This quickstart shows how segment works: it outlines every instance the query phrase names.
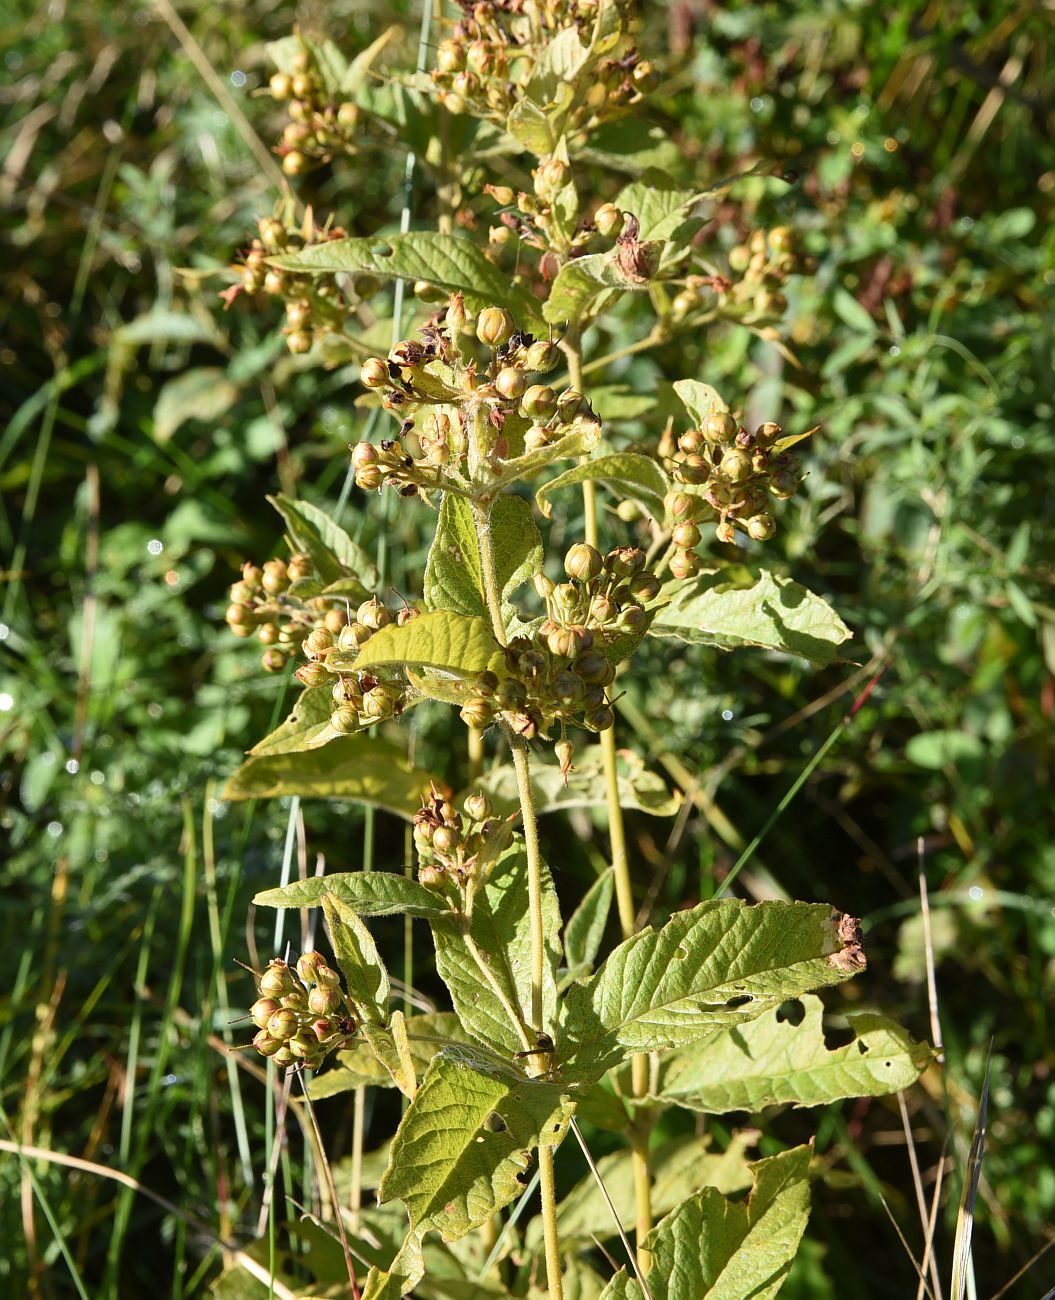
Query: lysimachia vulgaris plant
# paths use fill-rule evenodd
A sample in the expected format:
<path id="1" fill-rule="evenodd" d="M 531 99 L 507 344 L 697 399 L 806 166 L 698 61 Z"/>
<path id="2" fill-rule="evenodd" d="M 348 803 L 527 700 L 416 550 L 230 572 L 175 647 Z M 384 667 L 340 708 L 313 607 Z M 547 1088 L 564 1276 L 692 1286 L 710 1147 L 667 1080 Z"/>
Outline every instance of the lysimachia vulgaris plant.
<path id="1" fill-rule="evenodd" d="M 632 446 L 618 445 L 600 417 L 587 379 L 614 359 L 589 355 L 627 298 L 651 305 L 652 321 L 624 353 L 646 352 L 722 319 L 779 345 L 787 279 L 810 269 L 788 227 L 700 239 L 721 187 L 687 188 L 650 163 L 622 158 L 634 179 L 591 194 L 598 159 L 612 161 L 611 134 L 640 112 L 658 73 L 639 53 L 636 18 L 619 0 L 463 4 L 415 75 L 370 76 L 384 39 L 348 65 L 333 45 L 296 36 L 278 44 L 271 93 L 290 113 L 279 149 L 287 175 L 301 175 L 404 128 L 475 142 L 461 154 L 419 145 L 421 175 L 435 182 L 440 226 L 356 237 L 285 202 L 261 221 L 230 294 L 273 295 L 285 302 L 289 351 L 324 364 L 357 364 L 368 433 L 350 449 L 358 510 L 417 509 L 434 530 L 419 593 L 398 597 L 342 526 L 319 508 L 278 496 L 291 554 L 247 567 L 231 592 L 230 629 L 261 641 L 266 670 L 291 664 L 303 689 L 288 719 L 256 747 L 228 786 L 231 797 L 324 793 L 390 809 L 411 822 L 414 865 L 330 874 L 262 892 L 255 902 L 275 908 L 323 907 L 338 972 L 314 953 L 274 959 L 259 977 L 255 1044 L 277 1067 L 323 1069 L 309 1086 L 317 1098 L 369 1085 L 399 1088 L 406 1100 L 372 1207 L 354 1219 L 364 1297 L 443 1296 L 453 1277 L 490 1295 L 645 1297 L 773 1296 L 789 1270 L 809 1212 L 809 1146 L 748 1162 L 740 1137 L 722 1152 L 705 1136 L 658 1143 L 656 1121 L 671 1106 L 708 1114 L 895 1092 L 919 1076 L 931 1053 L 878 1014 L 850 1014 L 851 1043 L 828 1048 L 817 991 L 858 976 L 866 966 L 857 921 L 825 904 L 715 898 L 678 911 L 660 927 L 637 929 L 623 806 L 669 814 L 677 802 L 617 761 L 619 682 L 647 637 L 730 650 L 752 646 L 831 663 L 849 632 L 827 602 L 787 578 L 727 564 L 730 543 L 766 543 L 803 477 L 795 446 L 810 431 L 744 421 L 737 399 L 690 375 L 673 384 L 683 414 L 662 419 Z M 563 786 L 604 790 L 612 864 L 564 921 L 537 831 L 539 811 L 561 806 Z M 392 1006 L 392 982 L 367 923 L 397 913 L 427 925 L 449 1006 L 419 1014 Z M 475 779 L 458 793 L 451 773 L 416 770 L 391 738 L 394 723 L 424 700 L 448 704 L 466 725 Z M 584 1142 L 576 1115 L 626 1142 L 558 1203 L 554 1169 L 565 1141 Z M 570 493 L 582 500 L 583 534 L 549 548 L 553 503 Z M 594 1240 L 622 1235 L 625 1252 L 605 1276 Z M 613 899 L 622 942 L 602 952 Z M 390 302 L 390 347 L 377 346 Z M 615 499 L 602 520 L 599 490 Z"/>

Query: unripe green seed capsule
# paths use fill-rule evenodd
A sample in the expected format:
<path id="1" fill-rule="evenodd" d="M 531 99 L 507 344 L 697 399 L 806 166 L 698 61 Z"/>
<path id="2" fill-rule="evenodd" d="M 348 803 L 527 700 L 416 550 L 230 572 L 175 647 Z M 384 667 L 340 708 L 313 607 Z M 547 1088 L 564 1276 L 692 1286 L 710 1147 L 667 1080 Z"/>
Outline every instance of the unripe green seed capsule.
<path id="1" fill-rule="evenodd" d="M 268 622 L 261 625 L 257 630 L 257 638 L 261 644 L 268 645 L 274 645 L 280 640 L 280 630 L 278 625 L 272 622 Z"/>
<path id="2" fill-rule="evenodd" d="M 599 576 L 604 566 L 603 556 L 594 547 L 585 543 L 580 543 L 571 547 L 565 556 L 564 567 L 569 577 L 583 581 L 589 581 Z"/>
<path id="3" fill-rule="evenodd" d="M 732 483 L 741 483 L 750 477 L 752 472 L 751 457 L 749 453 L 739 449 L 735 449 L 728 452 L 723 456 L 720 466 L 721 473 Z"/>
<path id="4" fill-rule="evenodd" d="M 673 577 L 680 580 L 693 576 L 700 571 L 701 563 L 698 555 L 693 551 L 678 551 L 671 558 L 669 568 Z"/>
<path id="5" fill-rule="evenodd" d="M 476 332 L 478 340 L 491 347 L 496 348 L 508 342 L 515 329 L 515 323 L 512 316 L 506 309 L 491 307 L 481 311 L 477 320 Z"/>
<path id="6" fill-rule="evenodd" d="M 543 340 L 539 340 L 530 345 L 524 356 L 524 368 L 530 372 L 547 373 L 557 366 L 559 359 L 559 350 L 554 343 Z"/>
<path id="7" fill-rule="evenodd" d="M 261 664 L 265 671 L 275 673 L 283 671 L 288 661 L 287 655 L 280 649 L 273 647 L 267 650 L 261 657 Z"/>
<path id="8" fill-rule="evenodd" d="M 389 376 L 388 365 L 381 359 L 376 357 L 365 360 L 360 369 L 360 380 L 366 387 L 377 388 L 390 385 L 391 381 Z"/>
<path id="9" fill-rule="evenodd" d="M 362 711 L 365 716 L 374 720 L 383 720 L 391 716 L 394 712 L 394 702 L 386 687 L 377 686 L 364 693 Z"/>
<path id="10" fill-rule="evenodd" d="M 491 804 L 488 798 L 479 792 L 466 797 L 463 806 L 465 813 L 472 821 L 485 821 L 491 814 Z"/>
<path id="11" fill-rule="evenodd" d="M 533 385 L 526 390 L 521 401 L 521 410 L 528 418 L 543 420 L 547 419 L 553 414 L 557 407 L 557 398 L 552 388 L 542 385 Z"/>
<path id="12" fill-rule="evenodd" d="M 707 416 L 702 425 L 702 431 L 708 440 L 714 442 L 727 441 L 735 436 L 737 429 L 736 422 L 728 412 L 716 412 Z"/>
<path id="13" fill-rule="evenodd" d="M 297 983 L 296 979 L 286 963 L 280 960 L 273 960 L 262 975 L 259 982 L 259 988 L 262 996 L 279 997 L 295 988 Z"/>
<path id="14" fill-rule="evenodd" d="M 466 725 L 482 730 L 489 726 L 493 719 L 493 709 L 490 702 L 478 697 L 472 697 L 462 706 L 459 716 Z"/>
<path id="15" fill-rule="evenodd" d="M 283 1041 L 272 1036 L 263 1028 L 254 1036 L 253 1045 L 260 1054 L 266 1057 L 272 1057 L 283 1048 Z"/>
<path id="16" fill-rule="evenodd" d="M 340 996 L 335 989 L 318 986 L 310 990 L 308 997 L 308 1009 L 313 1015 L 320 1016 L 329 1015 L 340 1007 Z"/>
<path id="17" fill-rule="evenodd" d="M 460 831 L 455 826 L 441 825 L 436 830 L 433 836 L 432 843 L 433 847 L 437 853 L 446 854 L 456 849 L 461 841 Z"/>
<path id="18" fill-rule="evenodd" d="M 723 520 L 715 527 L 715 534 L 718 541 L 724 543 L 733 543 L 735 540 L 735 527 L 729 520 Z"/>
<path id="19" fill-rule="evenodd" d="M 302 355 L 307 353 L 311 350 L 313 343 L 313 337 L 311 333 L 305 330 L 294 330 L 287 335 L 286 339 L 288 350 L 295 355 Z"/>
<path id="20" fill-rule="evenodd" d="M 504 711 L 521 709 L 526 701 L 527 693 L 523 683 L 514 678 L 507 678 L 499 683 L 494 695 L 495 705 Z"/>
<path id="21" fill-rule="evenodd" d="M 307 170 L 309 163 L 305 154 L 299 150 L 293 149 L 282 158 L 282 171 L 289 176 L 294 176 L 302 174 Z"/>
<path id="22" fill-rule="evenodd" d="M 615 204 L 607 203 L 598 208 L 594 216 L 594 224 L 600 235 L 607 238 L 618 235 L 624 226 L 624 214 Z"/>
<path id="23" fill-rule="evenodd" d="M 672 537 L 673 545 L 682 550 L 691 550 L 698 546 L 702 537 L 700 530 L 694 523 L 684 523 L 679 525 L 673 530 Z"/>
<path id="24" fill-rule="evenodd" d="M 260 1029 L 265 1029 L 270 1017 L 280 1009 L 279 1004 L 274 998 L 262 998 L 254 1002 L 250 1009 L 250 1016 L 254 1024 Z"/>
<path id="25" fill-rule="evenodd" d="M 266 1027 L 269 1034 L 276 1039 L 286 1040 L 296 1033 L 299 1025 L 298 1017 L 293 1011 L 286 1009 L 280 1009 L 272 1014 L 268 1019 Z"/>
<path id="26" fill-rule="evenodd" d="M 560 418 L 563 422 L 568 423 L 581 413 L 589 409 L 583 394 L 575 389 L 570 388 L 563 391 L 557 399 L 557 411 Z"/>
<path id="27" fill-rule="evenodd" d="M 269 90 L 273 98 L 277 101 L 283 101 L 289 99 L 292 93 L 292 79 L 287 73 L 277 72 L 269 79 Z"/>
<path id="28" fill-rule="evenodd" d="M 752 539 L 758 541 L 767 541 L 775 534 L 776 526 L 772 516 L 765 512 L 761 512 L 748 519 L 746 523 L 747 532 Z"/>
<path id="29" fill-rule="evenodd" d="M 630 596 L 636 600 L 646 602 L 653 600 L 659 593 L 661 586 L 659 578 L 654 574 L 647 572 L 643 572 L 634 576 L 628 585 L 627 590 Z"/>
<path id="30" fill-rule="evenodd" d="M 607 730 L 614 726 L 614 711 L 608 706 L 603 706 L 587 713 L 583 720 L 587 729 L 595 732 L 599 732 Z"/>
<path id="31" fill-rule="evenodd" d="M 527 384 L 524 372 L 514 367 L 504 367 L 495 378 L 495 386 L 501 396 L 512 400 L 521 397 L 527 389 Z"/>
<path id="32" fill-rule="evenodd" d="M 330 723 L 334 730 L 343 734 L 350 734 L 359 729 L 360 723 L 358 710 L 350 705 L 346 705 L 332 712 L 330 719 Z"/>
<path id="33" fill-rule="evenodd" d="M 632 547 L 620 547 L 612 550 L 605 556 L 604 567 L 612 575 L 622 577 L 633 576 L 643 569 L 646 559 L 645 553 L 640 548 Z"/>

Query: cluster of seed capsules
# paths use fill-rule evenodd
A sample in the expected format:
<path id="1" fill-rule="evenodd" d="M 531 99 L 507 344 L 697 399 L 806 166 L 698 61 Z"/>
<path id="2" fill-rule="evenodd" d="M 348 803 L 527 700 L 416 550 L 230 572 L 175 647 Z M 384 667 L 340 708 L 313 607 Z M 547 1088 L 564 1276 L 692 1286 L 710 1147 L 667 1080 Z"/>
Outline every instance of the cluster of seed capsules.
<path id="1" fill-rule="evenodd" d="M 349 621 L 346 599 L 320 596 L 311 559 L 306 553 L 296 553 L 286 562 L 276 557 L 259 566 L 249 563 L 243 565 L 241 579 L 230 588 L 230 603 L 224 616 L 231 631 L 239 637 L 255 636 L 265 648 L 261 662 L 267 672 L 280 672 L 311 636 L 332 636 L 340 632 Z"/>
<path id="2" fill-rule="evenodd" d="M 406 704 L 406 684 L 401 677 L 354 669 L 354 658 L 361 646 L 379 630 L 394 623 L 402 626 L 418 615 L 419 611 L 408 605 L 395 614 L 375 597 L 359 605 L 355 615 L 335 633 L 327 627 L 318 628 L 304 641 L 303 648 L 308 661 L 295 675 L 308 687 L 331 686 L 333 705 L 330 720 L 332 729 L 341 734 L 351 734 L 400 714 Z"/>
<path id="3" fill-rule="evenodd" d="M 543 50 L 562 31 L 573 27 L 588 44 L 599 7 L 595 0 L 483 0 L 465 5 L 465 13 L 438 47 L 432 78 L 438 90 L 439 101 L 451 112 L 491 119 L 503 125 L 532 77 Z M 625 47 L 625 41 L 617 41 L 614 49 L 591 68 L 586 91 L 569 116 L 571 130 L 588 129 L 621 114 L 639 102 L 656 78 L 651 64 L 641 59 L 636 49 Z"/>
<path id="4" fill-rule="evenodd" d="M 418 880 L 425 887 L 443 892 L 455 887 L 464 899 L 466 889 L 474 878 L 482 861 L 492 859 L 509 839 L 512 821 L 494 816 L 490 800 L 480 792 L 470 795 L 464 800 L 461 814 L 434 784 L 423 800 L 423 805 L 414 818 L 413 833 L 418 862 Z"/>
<path id="5" fill-rule="evenodd" d="M 794 231 L 784 226 L 771 229 L 754 231 L 746 241 L 732 248 L 728 254 L 729 276 L 718 274 L 690 276 L 671 304 L 672 317 L 679 321 L 690 319 L 702 310 L 713 312 L 716 304 L 722 317 L 751 325 L 763 326 L 777 322 L 786 312 L 787 300 L 784 291 L 791 276 L 812 274 L 816 267 L 815 260 L 799 253 Z"/>
<path id="6" fill-rule="evenodd" d="M 777 525 L 766 507 L 769 495 L 781 500 L 791 498 L 802 481 L 798 458 L 782 448 L 784 430 L 774 422 L 762 423 L 753 434 L 741 426 L 727 411 L 708 414 L 698 429 L 691 429 L 674 440 L 666 435 L 660 452 L 670 457 L 674 478 L 691 490 L 673 490 L 666 498 L 667 516 L 673 521 L 671 571 L 674 578 L 687 578 L 699 572 L 701 561 L 695 550 L 703 538 L 698 522 L 716 519 L 715 534 L 720 542 L 733 543 L 737 526 L 755 541 L 766 541 L 774 535 Z"/>
<path id="7" fill-rule="evenodd" d="M 469 443 L 457 403 L 467 398 L 482 399 L 490 404 L 491 454 L 499 461 L 511 453 L 510 439 L 503 431 L 513 415 L 529 423 L 523 431 L 523 451 L 533 451 L 560 437 L 578 416 L 595 419 L 582 393 L 570 387 L 559 392 L 544 384 L 529 383 L 530 376 L 550 372 L 560 361 L 557 345 L 518 330 L 510 313 L 503 308 L 490 307 L 479 312 L 473 333 L 488 351 L 485 357 L 465 360 L 460 339 L 468 322 L 458 294 L 441 325 L 424 327 L 421 340 L 396 343 L 386 358 L 372 357 L 362 364 L 359 378 L 365 386 L 380 393 L 384 407 L 403 418 L 398 437 L 375 444 L 361 441 L 351 449 L 356 484 L 363 490 L 376 490 L 388 483 L 407 496 L 443 486 L 444 470 L 461 468 Z M 445 363 L 457 387 L 449 390 L 426 368 L 433 360 Z"/>
<path id="8" fill-rule="evenodd" d="M 354 132 L 359 120 L 359 109 L 351 101 L 333 102 L 326 91 L 325 80 L 308 47 L 303 44 L 291 57 L 288 71 L 281 70 L 270 76 L 269 89 L 273 99 L 285 104 L 290 119 L 275 150 L 280 157 L 283 172 L 288 176 L 296 176 L 328 161 L 338 152 L 355 152 Z"/>
<path id="9" fill-rule="evenodd" d="M 360 1021 L 359 1013 L 342 992 L 339 974 L 329 966 L 320 953 L 314 951 L 303 954 L 292 968 L 285 960 L 273 959 L 258 977 L 258 998 L 250 1008 L 250 1017 L 258 1030 L 253 1040 L 253 1047 L 280 1067 L 318 1068 L 329 1053 L 347 1046 L 356 1034 Z"/>
<path id="10" fill-rule="evenodd" d="M 539 253 L 539 270 L 545 282 L 554 279 L 564 261 L 587 253 L 604 251 L 624 231 L 630 217 L 611 202 L 600 205 L 591 217 L 578 222 L 572 230 L 564 229 L 564 216 L 555 211 L 562 190 L 572 182 L 570 168 L 561 158 L 552 157 L 541 160 L 533 172 L 533 193 L 518 192 L 507 186 L 487 184 L 484 191 L 501 207 L 497 222 L 488 228 L 489 256 L 497 265 L 508 259 L 512 278 L 522 284 L 529 280 L 523 269 L 524 251 L 529 248 Z M 563 256 L 558 256 L 554 248 L 563 248 Z"/>
<path id="11" fill-rule="evenodd" d="M 608 692 L 615 676 L 615 663 L 631 654 L 653 617 L 648 607 L 660 592 L 660 579 L 645 570 L 646 556 L 638 547 L 619 547 L 604 555 L 588 544 L 578 543 L 565 556 L 566 582 L 555 584 L 541 575 L 534 585 L 546 603 L 547 615 L 533 635 L 513 637 L 505 651 L 506 673 L 485 672 L 472 679 L 459 716 L 469 725 L 481 729 L 500 721 L 525 740 L 547 735 L 553 724 L 560 723 L 562 743 L 569 723 L 597 733 L 614 725 L 614 714 Z M 568 757 L 559 754 L 566 775 L 571 753 Z"/>
<path id="12" fill-rule="evenodd" d="M 299 273 L 269 265 L 268 259 L 280 254 L 296 252 L 310 245 L 344 237 L 345 232 L 337 227 L 316 228 L 309 215 L 300 226 L 289 225 L 274 216 L 261 218 L 258 223 L 258 237 L 253 240 L 235 269 L 241 275 L 238 290 L 253 295 L 263 293 L 282 301 L 286 314 L 285 338 L 290 352 L 301 355 L 310 351 L 316 340 L 331 335 L 343 335 L 350 315 L 360 303 L 374 296 L 380 289 L 380 282 L 371 275 L 338 275 Z"/>

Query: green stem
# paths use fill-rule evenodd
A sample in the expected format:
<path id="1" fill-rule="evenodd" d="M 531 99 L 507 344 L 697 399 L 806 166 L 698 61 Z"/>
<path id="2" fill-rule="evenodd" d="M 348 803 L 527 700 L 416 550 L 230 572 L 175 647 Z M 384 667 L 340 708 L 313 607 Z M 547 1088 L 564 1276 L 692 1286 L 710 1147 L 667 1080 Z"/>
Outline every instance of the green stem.
<path id="1" fill-rule="evenodd" d="M 625 941 L 635 933 L 635 914 L 625 827 L 618 782 L 616 733 L 613 726 L 600 734 L 614 881 L 621 932 Z M 649 1160 L 649 1127 L 643 1111 L 631 1134 L 632 1165 L 635 1195 L 638 1265 L 642 1273 L 648 1272 L 650 1255 L 642 1249 L 642 1242 L 652 1226 L 651 1179 Z M 562 343 L 568 360 L 569 382 L 581 391 L 584 371 L 581 347 L 581 327 L 569 329 Z M 593 481 L 583 482 L 584 534 L 587 544 L 597 547 L 598 537 L 597 504 Z M 633 1096 L 641 1099 L 648 1094 L 648 1056 L 641 1054 L 632 1058 L 631 1079 Z"/>
<path id="2" fill-rule="evenodd" d="M 542 902 L 542 868 L 527 746 L 523 739 L 508 733 L 517 778 L 528 872 L 529 916 L 531 944 L 531 1027 L 538 1032 L 544 1031 L 543 985 L 545 952 Z M 560 1244 L 557 1224 L 553 1148 L 540 1145 L 538 1153 L 545 1256 L 549 1300 L 563 1300 Z M 501 605 L 501 595 L 497 579 L 490 515 L 491 501 L 476 501 L 474 505 L 484 596 L 496 639 L 504 646 L 508 641 Z M 481 408 L 476 417 L 475 436 L 482 438 L 487 432 L 479 426 L 486 420 L 486 411 Z"/>

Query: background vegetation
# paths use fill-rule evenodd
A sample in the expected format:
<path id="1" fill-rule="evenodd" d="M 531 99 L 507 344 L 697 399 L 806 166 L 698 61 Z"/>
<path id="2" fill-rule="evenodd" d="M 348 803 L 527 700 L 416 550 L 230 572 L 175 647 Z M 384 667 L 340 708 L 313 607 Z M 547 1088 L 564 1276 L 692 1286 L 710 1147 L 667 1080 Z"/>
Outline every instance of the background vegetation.
<path id="1" fill-rule="evenodd" d="M 17 4 L 3 16 L 1 435 L 0 814 L 6 845 L 0 928 L 8 963 L 0 1019 L 0 1295 L 201 1295 L 222 1266 L 216 1239 L 256 1234 L 272 1135 L 260 1069 L 224 1046 L 250 1036 L 230 1023 L 254 995 L 233 960 L 271 952 L 271 919 L 244 925 L 251 893 L 276 879 L 284 852 L 353 870 L 364 853 L 360 813 L 333 805 L 225 804 L 221 782 L 280 707 L 287 683 L 260 675 L 254 650 L 229 638 L 221 614 L 240 560 L 278 553 L 281 529 L 262 497 L 280 488 L 332 506 L 344 483 L 346 445 L 359 431 L 354 370 L 310 368 L 285 351 L 277 315 L 250 305 L 222 311 L 220 271 L 276 196 L 250 144 L 278 133 L 263 42 L 287 34 L 296 15 L 288 5 L 184 6 L 185 29 L 164 0 L 143 8 Z M 1055 1283 L 1052 1253 L 1011 1282 L 1055 1237 L 1055 841 L 1051 800 L 1055 690 L 1053 343 L 1055 124 L 1052 13 L 1032 4 L 750 3 L 657 5 L 643 40 L 670 71 L 658 98 L 688 178 L 707 181 L 760 159 L 779 160 L 792 185 L 749 181 L 715 208 L 714 235 L 783 223 L 798 229 L 818 271 L 790 291 L 791 360 L 738 329 L 613 367 L 604 380 L 669 402 L 663 379 L 696 373 L 791 427 L 818 425 L 807 484 L 770 547 L 771 563 L 826 592 L 855 631 L 860 667 L 809 671 L 773 658 L 686 652 L 668 676 L 637 674 L 620 734 L 690 797 L 676 821 L 631 818 L 641 902 L 659 913 L 710 894 L 820 747 L 836 737 L 738 879 L 747 895 L 830 900 L 864 918 L 872 972 L 851 993 L 892 1011 L 921 1038 L 930 1034 L 917 878 L 918 843 L 931 894 L 948 1103 L 935 1070 L 906 1099 L 925 1190 L 949 1156 L 938 1245 L 946 1279 L 960 1183 L 990 1049 L 989 1135 L 976 1214 L 977 1295 L 1040 1296 Z M 895 1098 L 751 1118 L 767 1154 L 818 1129 L 821 1170 L 809 1239 L 785 1295 L 905 1296 L 922 1239 L 905 1131 Z M 322 179 L 307 197 L 356 234 L 399 220 L 405 158 L 377 153 Z M 550 819 L 550 859 L 566 881 L 588 882 L 606 846 L 581 813 L 574 842 Z M 391 6 L 343 3 L 326 9 L 327 31 L 352 51 L 393 18 Z M 95 1174 L 11 1154 L 14 1142 L 121 1169 L 168 1202 L 165 1206 Z M 395 585 L 424 563 L 413 515 L 397 511 L 388 532 Z M 305 1199 L 304 1144 L 295 1126 L 282 1153 L 279 1219 Z M 423 708 L 413 730 L 418 760 L 449 752 L 449 717 Z M 349 1112 L 341 1099 L 319 1106 L 331 1156 L 349 1151 Z M 402 826 L 379 818 L 375 852 L 402 861 Z M 377 540 L 353 498 L 343 519 L 370 549 Z M 879 670 L 882 679 L 844 728 L 849 702 Z M 631 314 L 612 337 L 613 348 L 637 337 Z M 406 42 L 412 60 L 419 14 L 407 13 Z M 571 1151 L 561 1151 L 568 1187 L 579 1174 Z M 642 430 L 634 416 L 616 427 L 626 441 Z"/>

